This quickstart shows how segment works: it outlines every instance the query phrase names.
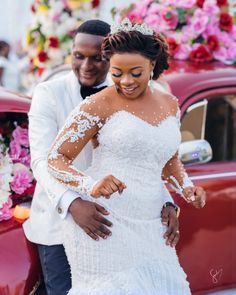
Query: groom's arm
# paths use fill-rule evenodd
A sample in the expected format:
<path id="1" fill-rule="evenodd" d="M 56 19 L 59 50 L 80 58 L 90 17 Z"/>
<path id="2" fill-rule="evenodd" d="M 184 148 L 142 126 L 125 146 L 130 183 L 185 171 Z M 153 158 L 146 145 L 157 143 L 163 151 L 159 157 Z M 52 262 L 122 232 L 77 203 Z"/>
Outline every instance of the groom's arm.
<path id="1" fill-rule="evenodd" d="M 83 200 L 84 197 L 61 184 L 53 177 L 48 173 L 47 160 L 48 152 L 52 144 L 58 133 L 58 126 L 56 118 L 56 104 L 51 88 L 44 84 L 39 84 L 35 90 L 29 114 L 29 136 L 31 156 L 31 165 L 36 181 L 42 186 L 50 200 L 52 205 L 63 219 L 69 211 L 78 225 L 84 230 L 87 228 L 91 228 L 91 232 L 93 231 L 95 238 L 107 236 L 112 233 L 106 228 L 113 224 L 104 217 L 109 214 L 103 207 L 94 203 Z"/>
<path id="2" fill-rule="evenodd" d="M 68 192 L 68 188 L 59 183 L 48 173 L 47 168 L 47 156 L 49 149 L 53 142 L 58 132 L 58 128 L 56 118 L 56 107 L 55 102 L 52 91 L 47 85 L 43 84 L 39 84 L 35 89 L 29 114 L 29 137 L 31 157 L 31 167 L 33 171 L 34 176 L 37 181 L 43 188 L 47 194 L 51 202 L 52 206 L 56 209 L 63 195 L 67 192 L 67 197 L 72 201 L 79 196 L 73 192 Z"/>

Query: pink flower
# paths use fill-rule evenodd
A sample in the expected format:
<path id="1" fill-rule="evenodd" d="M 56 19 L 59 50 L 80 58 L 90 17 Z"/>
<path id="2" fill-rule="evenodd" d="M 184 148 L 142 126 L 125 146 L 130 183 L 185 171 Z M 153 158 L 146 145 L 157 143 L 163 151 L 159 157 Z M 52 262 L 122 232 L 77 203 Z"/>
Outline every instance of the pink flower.
<path id="1" fill-rule="evenodd" d="M 170 6 L 179 7 L 185 9 L 189 9 L 193 7 L 195 5 L 196 1 L 197 0 L 177 0 L 179 1 L 173 0 L 166 0 L 162 2 L 166 3 L 165 4 L 165 6 Z"/>
<path id="2" fill-rule="evenodd" d="M 30 154 L 28 149 L 22 149 L 21 152 L 19 159 L 19 162 L 27 166 L 28 167 L 30 167 L 30 163 L 31 159 Z"/>
<path id="3" fill-rule="evenodd" d="M 130 11 L 132 12 L 129 12 L 127 16 L 130 20 L 131 22 L 140 23 L 143 21 L 142 17 L 137 13 L 134 11 Z"/>
<path id="4" fill-rule="evenodd" d="M 178 14 L 176 10 L 172 10 L 171 8 L 165 8 L 163 7 L 160 11 L 160 15 L 164 22 L 164 29 L 166 26 L 166 29 L 175 29 L 178 23 Z"/>
<path id="5" fill-rule="evenodd" d="M 222 45 L 227 47 L 231 46 L 232 42 L 233 43 L 231 38 L 229 34 L 225 32 L 220 31 L 217 36 L 218 36 L 218 38 L 220 42 Z"/>
<path id="6" fill-rule="evenodd" d="M 196 1 L 197 0 L 177 0 L 179 1 L 174 0 L 173 2 L 173 6 L 174 4 L 177 8 L 178 7 L 185 9 L 190 9 L 195 5 Z"/>
<path id="7" fill-rule="evenodd" d="M 174 54 L 174 58 L 181 60 L 186 60 L 189 56 L 191 50 L 191 46 L 187 44 L 180 44 L 180 45 L 177 52 Z"/>
<path id="8" fill-rule="evenodd" d="M 198 35 L 200 35 L 206 30 L 209 19 L 208 15 L 201 10 L 202 9 L 197 9 L 194 14 L 192 22 L 192 30 Z"/>
<path id="9" fill-rule="evenodd" d="M 19 170 L 15 172 L 13 180 L 11 183 L 11 188 L 15 193 L 19 194 L 23 194 L 26 189 L 30 186 L 33 179 L 31 173 L 27 171 L 23 170 Z"/>
<path id="10" fill-rule="evenodd" d="M 203 5 L 203 11 L 208 14 L 209 17 L 213 15 L 218 14 L 220 10 L 218 6 L 217 5 L 216 0 L 206 0 Z"/>
<path id="11" fill-rule="evenodd" d="M 215 59 L 223 62 L 226 63 L 228 59 L 228 53 L 226 48 L 222 47 L 220 48 L 216 51 L 213 52 L 213 56 Z"/>
<path id="12" fill-rule="evenodd" d="M 194 30 L 192 26 L 184 26 L 182 30 L 181 36 L 180 38 L 181 42 L 186 43 L 187 43 L 198 37 L 198 33 L 195 31 Z"/>
<path id="13" fill-rule="evenodd" d="M 20 145 L 19 144 L 16 140 L 14 140 L 10 142 L 10 153 L 9 153 L 11 158 L 13 161 L 14 162 L 18 160 L 20 156 L 21 152 L 21 150 L 22 150 Z"/>
<path id="14" fill-rule="evenodd" d="M 215 25 L 211 23 L 212 24 L 207 25 L 205 32 L 203 33 L 203 37 L 206 38 L 211 35 L 216 35 L 217 37 L 219 33 L 221 33 L 220 29 L 218 28 L 218 24 L 216 27 Z"/>
<path id="15" fill-rule="evenodd" d="M 162 7 L 161 5 L 157 3 L 154 3 L 149 7 L 148 12 L 149 16 L 150 14 L 154 14 L 159 15 L 159 13 L 162 8 Z"/>
<path id="16" fill-rule="evenodd" d="M 236 27 L 235 24 L 229 34 L 232 39 L 236 41 Z"/>
<path id="17" fill-rule="evenodd" d="M 145 18 L 145 22 L 148 26 L 156 31 L 160 32 L 160 22 L 161 24 L 160 17 L 157 15 L 152 14 L 150 15 Z"/>
<path id="18" fill-rule="evenodd" d="M 236 43 L 232 43 L 230 47 L 229 47 L 227 51 L 228 59 L 236 61 Z"/>
<path id="19" fill-rule="evenodd" d="M 7 220 L 11 218 L 12 217 L 12 213 L 10 209 L 12 206 L 12 201 L 10 197 L 7 202 L 3 204 L 2 208 L 0 208 L 0 221 L 5 220 Z"/>
<path id="20" fill-rule="evenodd" d="M 14 131 L 13 131 L 12 135 L 14 139 L 17 143 L 26 147 L 30 146 L 29 145 L 28 134 L 28 129 L 23 128 L 19 126 L 18 125 Z"/>
<path id="21" fill-rule="evenodd" d="M 53 16 L 52 14 L 51 20 L 54 22 L 58 22 L 60 18 L 61 14 L 57 12 L 57 14 L 56 12 Z"/>
<path id="22" fill-rule="evenodd" d="M 139 2 L 138 1 L 135 5 L 135 8 L 134 9 L 135 13 L 140 15 L 143 19 L 147 14 L 147 13 L 149 6 L 152 1 L 153 0 L 144 0 Z"/>

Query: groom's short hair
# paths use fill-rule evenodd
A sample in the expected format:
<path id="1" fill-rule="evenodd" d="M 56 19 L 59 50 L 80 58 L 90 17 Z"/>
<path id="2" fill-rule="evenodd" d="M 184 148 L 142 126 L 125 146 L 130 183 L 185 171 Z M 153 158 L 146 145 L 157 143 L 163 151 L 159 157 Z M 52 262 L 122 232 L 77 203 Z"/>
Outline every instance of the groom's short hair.
<path id="1" fill-rule="evenodd" d="M 87 21 L 86 21 L 79 26 L 76 31 L 76 35 L 79 33 L 91 34 L 92 35 L 102 36 L 106 37 L 110 32 L 110 25 L 107 23 L 103 21 L 99 20 L 89 20 Z"/>

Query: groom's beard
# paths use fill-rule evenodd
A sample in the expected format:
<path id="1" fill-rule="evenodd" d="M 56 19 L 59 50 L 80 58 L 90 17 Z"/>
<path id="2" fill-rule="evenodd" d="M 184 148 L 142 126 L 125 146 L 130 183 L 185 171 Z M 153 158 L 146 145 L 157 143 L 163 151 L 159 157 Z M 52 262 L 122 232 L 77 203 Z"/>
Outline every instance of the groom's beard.
<path id="1" fill-rule="evenodd" d="M 92 87 L 82 86 L 81 84 L 80 92 L 83 99 L 84 99 L 89 96 L 98 92 L 106 88 L 107 86 L 96 87 Z"/>

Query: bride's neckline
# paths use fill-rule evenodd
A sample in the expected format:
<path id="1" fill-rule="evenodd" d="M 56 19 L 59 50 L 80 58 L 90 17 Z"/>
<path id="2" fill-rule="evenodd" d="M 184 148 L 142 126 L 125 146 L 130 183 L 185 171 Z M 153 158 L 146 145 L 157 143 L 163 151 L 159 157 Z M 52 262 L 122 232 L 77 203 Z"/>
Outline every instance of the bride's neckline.
<path id="1" fill-rule="evenodd" d="M 171 115 L 167 115 L 157 123 L 155 124 L 153 124 L 134 114 L 126 110 L 118 110 L 113 113 L 105 120 L 105 124 L 112 120 L 114 117 L 118 115 L 123 113 L 124 114 L 129 115 L 134 118 L 144 123 L 145 124 L 150 126 L 154 128 L 160 127 L 164 122 L 171 118 L 173 118 L 177 119 L 179 113 L 179 109 L 176 114 Z"/>

